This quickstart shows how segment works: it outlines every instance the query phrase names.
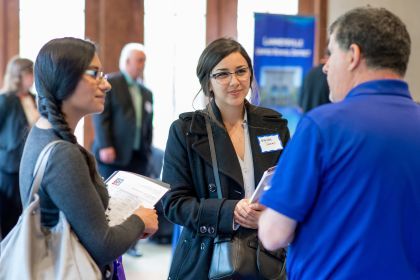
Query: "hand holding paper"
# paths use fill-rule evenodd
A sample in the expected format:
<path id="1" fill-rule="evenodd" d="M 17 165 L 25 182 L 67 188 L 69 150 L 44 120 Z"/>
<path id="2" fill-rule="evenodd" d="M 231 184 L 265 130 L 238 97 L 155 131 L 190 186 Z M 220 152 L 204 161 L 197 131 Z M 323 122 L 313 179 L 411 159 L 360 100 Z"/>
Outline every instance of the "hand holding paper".
<path id="1" fill-rule="evenodd" d="M 275 166 L 268 168 L 263 174 L 263 175 L 259 183 L 250 199 L 249 198 L 250 203 L 253 203 L 258 202 L 260 197 L 264 191 L 271 187 L 270 183 L 275 171 L 276 167 L 277 166 Z"/>
<path id="2" fill-rule="evenodd" d="M 117 171 L 108 178 L 106 182 L 110 198 L 108 210 L 106 212 L 111 226 L 117 225 L 121 223 L 136 210 L 140 206 L 152 209 L 154 206 L 169 189 L 169 185 L 159 181 L 134 173 L 123 171 Z"/>
<path id="3" fill-rule="evenodd" d="M 239 225 L 246 228 L 257 229 L 258 227 L 258 221 L 263 209 L 266 207 L 262 205 L 256 202 L 257 203 L 251 203 L 250 204 L 249 199 L 241 199 L 236 205 L 234 211 L 234 221 Z"/>
<path id="4" fill-rule="evenodd" d="M 252 195 L 250 199 L 243 199 L 238 202 L 235 208 L 234 213 L 234 221 L 241 226 L 248 228 L 258 228 L 258 221 L 261 214 L 265 207 L 258 203 L 260 197 L 265 190 L 270 186 L 270 182 L 275 170 L 276 166 L 273 166 L 265 171 L 257 187 Z"/>
<path id="5" fill-rule="evenodd" d="M 157 213 L 155 209 L 145 208 L 141 206 L 135 210 L 134 213 L 136 215 L 144 222 L 145 226 L 145 228 L 142 236 L 140 236 L 140 239 L 146 238 L 154 234 L 158 229 L 158 217 Z"/>

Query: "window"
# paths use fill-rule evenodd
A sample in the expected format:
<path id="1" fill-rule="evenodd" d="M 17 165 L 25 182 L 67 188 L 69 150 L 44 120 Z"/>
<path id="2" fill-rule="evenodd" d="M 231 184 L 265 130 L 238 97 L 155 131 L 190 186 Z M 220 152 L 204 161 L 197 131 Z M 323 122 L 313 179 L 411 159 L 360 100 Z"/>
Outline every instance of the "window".
<path id="1" fill-rule="evenodd" d="M 39 0 L 35 1 L 31 0 L 20 0 L 20 55 L 28 58 L 34 60 L 41 47 L 48 41 L 54 38 L 69 36 L 81 38 L 84 38 L 84 33 L 85 19 L 84 8 L 85 0 Z"/>
<path id="2" fill-rule="evenodd" d="M 35 62 L 36 57 L 40 49 L 45 43 L 54 38 L 65 37 L 71 36 L 72 37 L 84 38 L 85 28 L 85 0 L 39 0 L 35 1 L 31 0 L 20 0 L 20 56 L 28 58 Z M 79 142 L 82 143 L 83 137 L 83 118 L 79 123 L 76 129 L 75 134 Z"/>
<path id="3" fill-rule="evenodd" d="M 145 1 L 145 46 L 147 54 L 147 59 L 145 69 L 145 85 L 151 89 L 154 95 L 154 145 L 159 148 L 165 149 L 168 131 L 171 123 L 177 118 L 180 113 L 194 110 L 192 103 L 195 96 L 200 88 L 195 69 L 200 55 L 205 46 L 205 22 L 206 0 L 166 0 L 154 1 Z M 195 106 L 201 105 L 194 102 Z"/>

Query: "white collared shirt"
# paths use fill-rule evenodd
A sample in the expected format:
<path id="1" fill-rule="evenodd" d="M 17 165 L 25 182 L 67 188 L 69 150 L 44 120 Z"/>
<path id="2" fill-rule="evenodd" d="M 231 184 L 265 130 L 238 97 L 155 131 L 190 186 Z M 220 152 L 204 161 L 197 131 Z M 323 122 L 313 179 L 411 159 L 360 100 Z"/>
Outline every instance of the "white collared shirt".
<path id="1" fill-rule="evenodd" d="M 247 112 L 245 111 L 243 124 L 244 132 L 244 157 L 243 161 L 238 155 L 238 160 L 241 168 L 244 184 L 245 194 L 245 198 L 251 197 L 255 189 L 255 185 L 254 170 L 252 153 L 250 139 L 248 126 L 247 121 Z"/>

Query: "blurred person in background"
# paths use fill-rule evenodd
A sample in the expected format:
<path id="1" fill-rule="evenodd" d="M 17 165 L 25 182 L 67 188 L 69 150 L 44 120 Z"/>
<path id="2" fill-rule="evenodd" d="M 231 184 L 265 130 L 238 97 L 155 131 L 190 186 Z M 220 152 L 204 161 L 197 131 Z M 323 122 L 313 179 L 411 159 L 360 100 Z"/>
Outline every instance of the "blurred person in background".
<path id="1" fill-rule="evenodd" d="M 95 132 L 95 136 L 93 146 L 93 151 L 98 161 L 98 165 L 101 175 L 107 178 L 115 171 L 119 170 L 123 170 L 145 175 L 148 168 L 148 162 L 151 152 L 151 148 L 153 128 L 152 124 L 153 116 L 153 97 L 151 91 L 141 83 L 146 59 L 145 51 L 143 45 L 138 43 L 129 43 L 123 47 L 120 57 L 120 72 L 108 74 L 108 80 L 112 87 L 106 98 L 105 107 L 104 111 L 100 114 L 93 116 L 93 123 Z"/>
<path id="2" fill-rule="evenodd" d="M 312 68 L 306 75 L 303 82 L 301 91 L 298 102 L 300 107 L 302 108 L 303 113 L 305 113 L 316 107 L 321 106 L 319 105 L 330 103 L 329 96 L 329 88 L 327 80 L 327 75 L 324 73 L 323 68 L 329 56 L 328 52 L 326 49 L 324 56 L 320 61 L 320 64 Z"/>
<path id="3" fill-rule="evenodd" d="M 28 59 L 16 56 L 10 59 L 5 72 L 4 80 L 4 85 L 0 93 L 0 227 L 1 231 L 0 236 L 0 240 L 6 236 L 16 223 L 21 213 L 22 209 L 19 190 L 19 167 L 25 141 L 28 131 L 40 116 L 36 108 L 35 96 L 30 91 L 34 81 L 33 72 L 33 62 Z"/>

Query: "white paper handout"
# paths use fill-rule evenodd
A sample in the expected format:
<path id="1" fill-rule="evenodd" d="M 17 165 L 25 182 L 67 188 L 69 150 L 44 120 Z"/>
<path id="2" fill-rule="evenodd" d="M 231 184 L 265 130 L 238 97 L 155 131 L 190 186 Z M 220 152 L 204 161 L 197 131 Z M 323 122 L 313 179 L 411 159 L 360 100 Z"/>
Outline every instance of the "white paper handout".
<path id="1" fill-rule="evenodd" d="M 271 186 L 271 180 L 275 172 L 276 166 L 274 166 L 269 168 L 263 173 L 263 174 L 261 179 L 255 190 L 250 199 L 249 198 L 250 203 L 253 203 L 258 202 L 259 199 L 264 191 L 269 189 Z"/>
<path id="2" fill-rule="evenodd" d="M 147 208 L 154 208 L 154 206 L 169 189 L 169 185 L 160 181 L 134 173 L 123 171 L 115 171 L 106 181 L 107 187 L 110 197 L 109 205 L 106 213 L 108 217 L 110 226 L 118 225 L 124 221 L 129 216 L 140 206 Z"/>

